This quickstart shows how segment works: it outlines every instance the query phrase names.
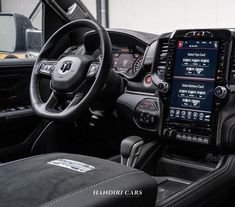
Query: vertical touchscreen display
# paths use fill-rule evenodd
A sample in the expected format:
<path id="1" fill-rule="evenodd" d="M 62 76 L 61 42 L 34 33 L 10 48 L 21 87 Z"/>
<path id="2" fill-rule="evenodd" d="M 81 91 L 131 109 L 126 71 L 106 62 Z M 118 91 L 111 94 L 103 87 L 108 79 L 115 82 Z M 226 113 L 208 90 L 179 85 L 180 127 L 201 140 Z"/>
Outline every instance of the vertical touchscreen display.
<path id="1" fill-rule="evenodd" d="M 173 81 L 169 114 L 169 119 L 177 121 L 177 120 L 184 121 L 192 121 L 206 124 L 210 122 L 212 117 L 212 111 L 214 91 L 215 83 L 217 62 L 219 43 L 218 41 L 201 41 L 192 40 L 188 41 L 178 41 L 177 46 L 175 64 L 173 75 Z"/>

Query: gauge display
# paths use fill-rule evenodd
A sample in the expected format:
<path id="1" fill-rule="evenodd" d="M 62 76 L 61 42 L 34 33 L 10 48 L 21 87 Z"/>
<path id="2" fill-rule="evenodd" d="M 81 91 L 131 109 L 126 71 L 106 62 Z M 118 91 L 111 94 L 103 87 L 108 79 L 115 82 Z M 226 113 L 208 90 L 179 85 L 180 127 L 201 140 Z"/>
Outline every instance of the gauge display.
<path id="1" fill-rule="evenodd" d="M 119 72 L 128 73 L 130 74 L 134 72 L 132 71 L 134 63 L 136 59 L 134 58 L 133 54 L 127 54 L 123 53 L 125 54 L 114 54 L 114 58 L 113 67 Z"/>
<path id="2" fill-rule="evenodd" d="M 142 54 L 136 53 L 134 53 L 131 51 L 123 48 L 121 52 L 114 52 L 113 55 L 113 67 L 116 71 L 124 74 L 133 76 L 134 75 L 139 71 L 142 65 L 142 61 L 143 59 Z"/>
<path id="3" fill-rule="evenodd" d="M 143 57 L 139 57 L 135 62 L 134 64 L 133 71 L 134 74 L 137 74 L 141 68 L 142 67 Z"/>
<path id="4" fill-rule="evenodd" d="M 137 74 L 141 68 L 142 67 L 143 55 L 143 54 L 138 51 L 135 51 L 126 47 L 120 48 L 114 47 L 113 50 L 113 66 L 112 66 L 115 71 L 128 76 L 133 76 Z M 100 55 L 97 57 L 97 61 L 100 62 L 102 61 L 102 55 Z"/>

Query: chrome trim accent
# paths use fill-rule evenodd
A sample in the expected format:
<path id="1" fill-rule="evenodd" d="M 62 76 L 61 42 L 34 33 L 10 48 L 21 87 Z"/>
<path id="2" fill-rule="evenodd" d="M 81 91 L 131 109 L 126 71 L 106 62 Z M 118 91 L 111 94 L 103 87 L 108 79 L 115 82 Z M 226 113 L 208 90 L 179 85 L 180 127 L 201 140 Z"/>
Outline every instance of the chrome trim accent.
<path id="1" fill-rule="evenodd" d="M 55 123 L 52 121 L 48 123 L 39 135 L 36 140 L 33 144 L 32 149 L 31 147 L 31 151 L 32 153 L 37 143 L 41 137 L 43 133 L 47 130 L 52 123 Z"/>
<path id="2" fill-rule="evenodd" d="M 152 96 L 156 98 L 157 98 L 154 93 L 147 93 L 143 92 L 135 91 L 126 90 L 126 93 L 140 95 L 151 96 L 152 98 Z"/>

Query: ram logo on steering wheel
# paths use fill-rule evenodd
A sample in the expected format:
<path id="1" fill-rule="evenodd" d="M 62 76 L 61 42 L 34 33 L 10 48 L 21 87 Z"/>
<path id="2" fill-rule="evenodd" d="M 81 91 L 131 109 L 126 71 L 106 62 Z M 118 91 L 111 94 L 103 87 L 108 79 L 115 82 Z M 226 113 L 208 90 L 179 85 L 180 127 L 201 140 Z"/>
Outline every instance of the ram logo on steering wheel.
<path id="1" fill-rule="evenodd" d="M 72 64 L 70 61 L 65 61 L 62 65 L 59 72 L 63 74 L 67 73 L 71 68 Z"/>

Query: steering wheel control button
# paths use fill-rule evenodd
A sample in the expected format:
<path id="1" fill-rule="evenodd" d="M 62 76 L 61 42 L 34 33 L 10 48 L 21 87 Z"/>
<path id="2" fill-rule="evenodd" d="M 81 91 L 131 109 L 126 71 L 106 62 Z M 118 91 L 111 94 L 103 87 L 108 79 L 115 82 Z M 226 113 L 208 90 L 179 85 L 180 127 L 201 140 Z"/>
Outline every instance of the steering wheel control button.
<path id="1" fill-rule="evenodd" d="M 93 77 L 97 74 L 100 64 L 98 63 L 92 63 L 89 68 L 88 70 L 87 77 Z"/>
<path id="2" fill-rule="evenodd" d="M 49 62 L 47 63 L 43 63 L 40 67 L 39 72 L 43 74 L 48 75 L 52 74 L 55 68 L 56 62 Z"/>
<path id="3" fill-rule="evenodd" d="M 227 87 L 221 86 L 217 86 L 214 90 L 214 92 L 215 96 L 222 99 L 226 97 L 228 92 L 226 88 Z"/>
<path id="4" fill-rule="evenodd" d="M 166 82 L 163 81 L 161 82 L 157 85 L 157 88 L 158 92 L 165 93 L 167 93 L 169 89 L 169 84 Z"/>

